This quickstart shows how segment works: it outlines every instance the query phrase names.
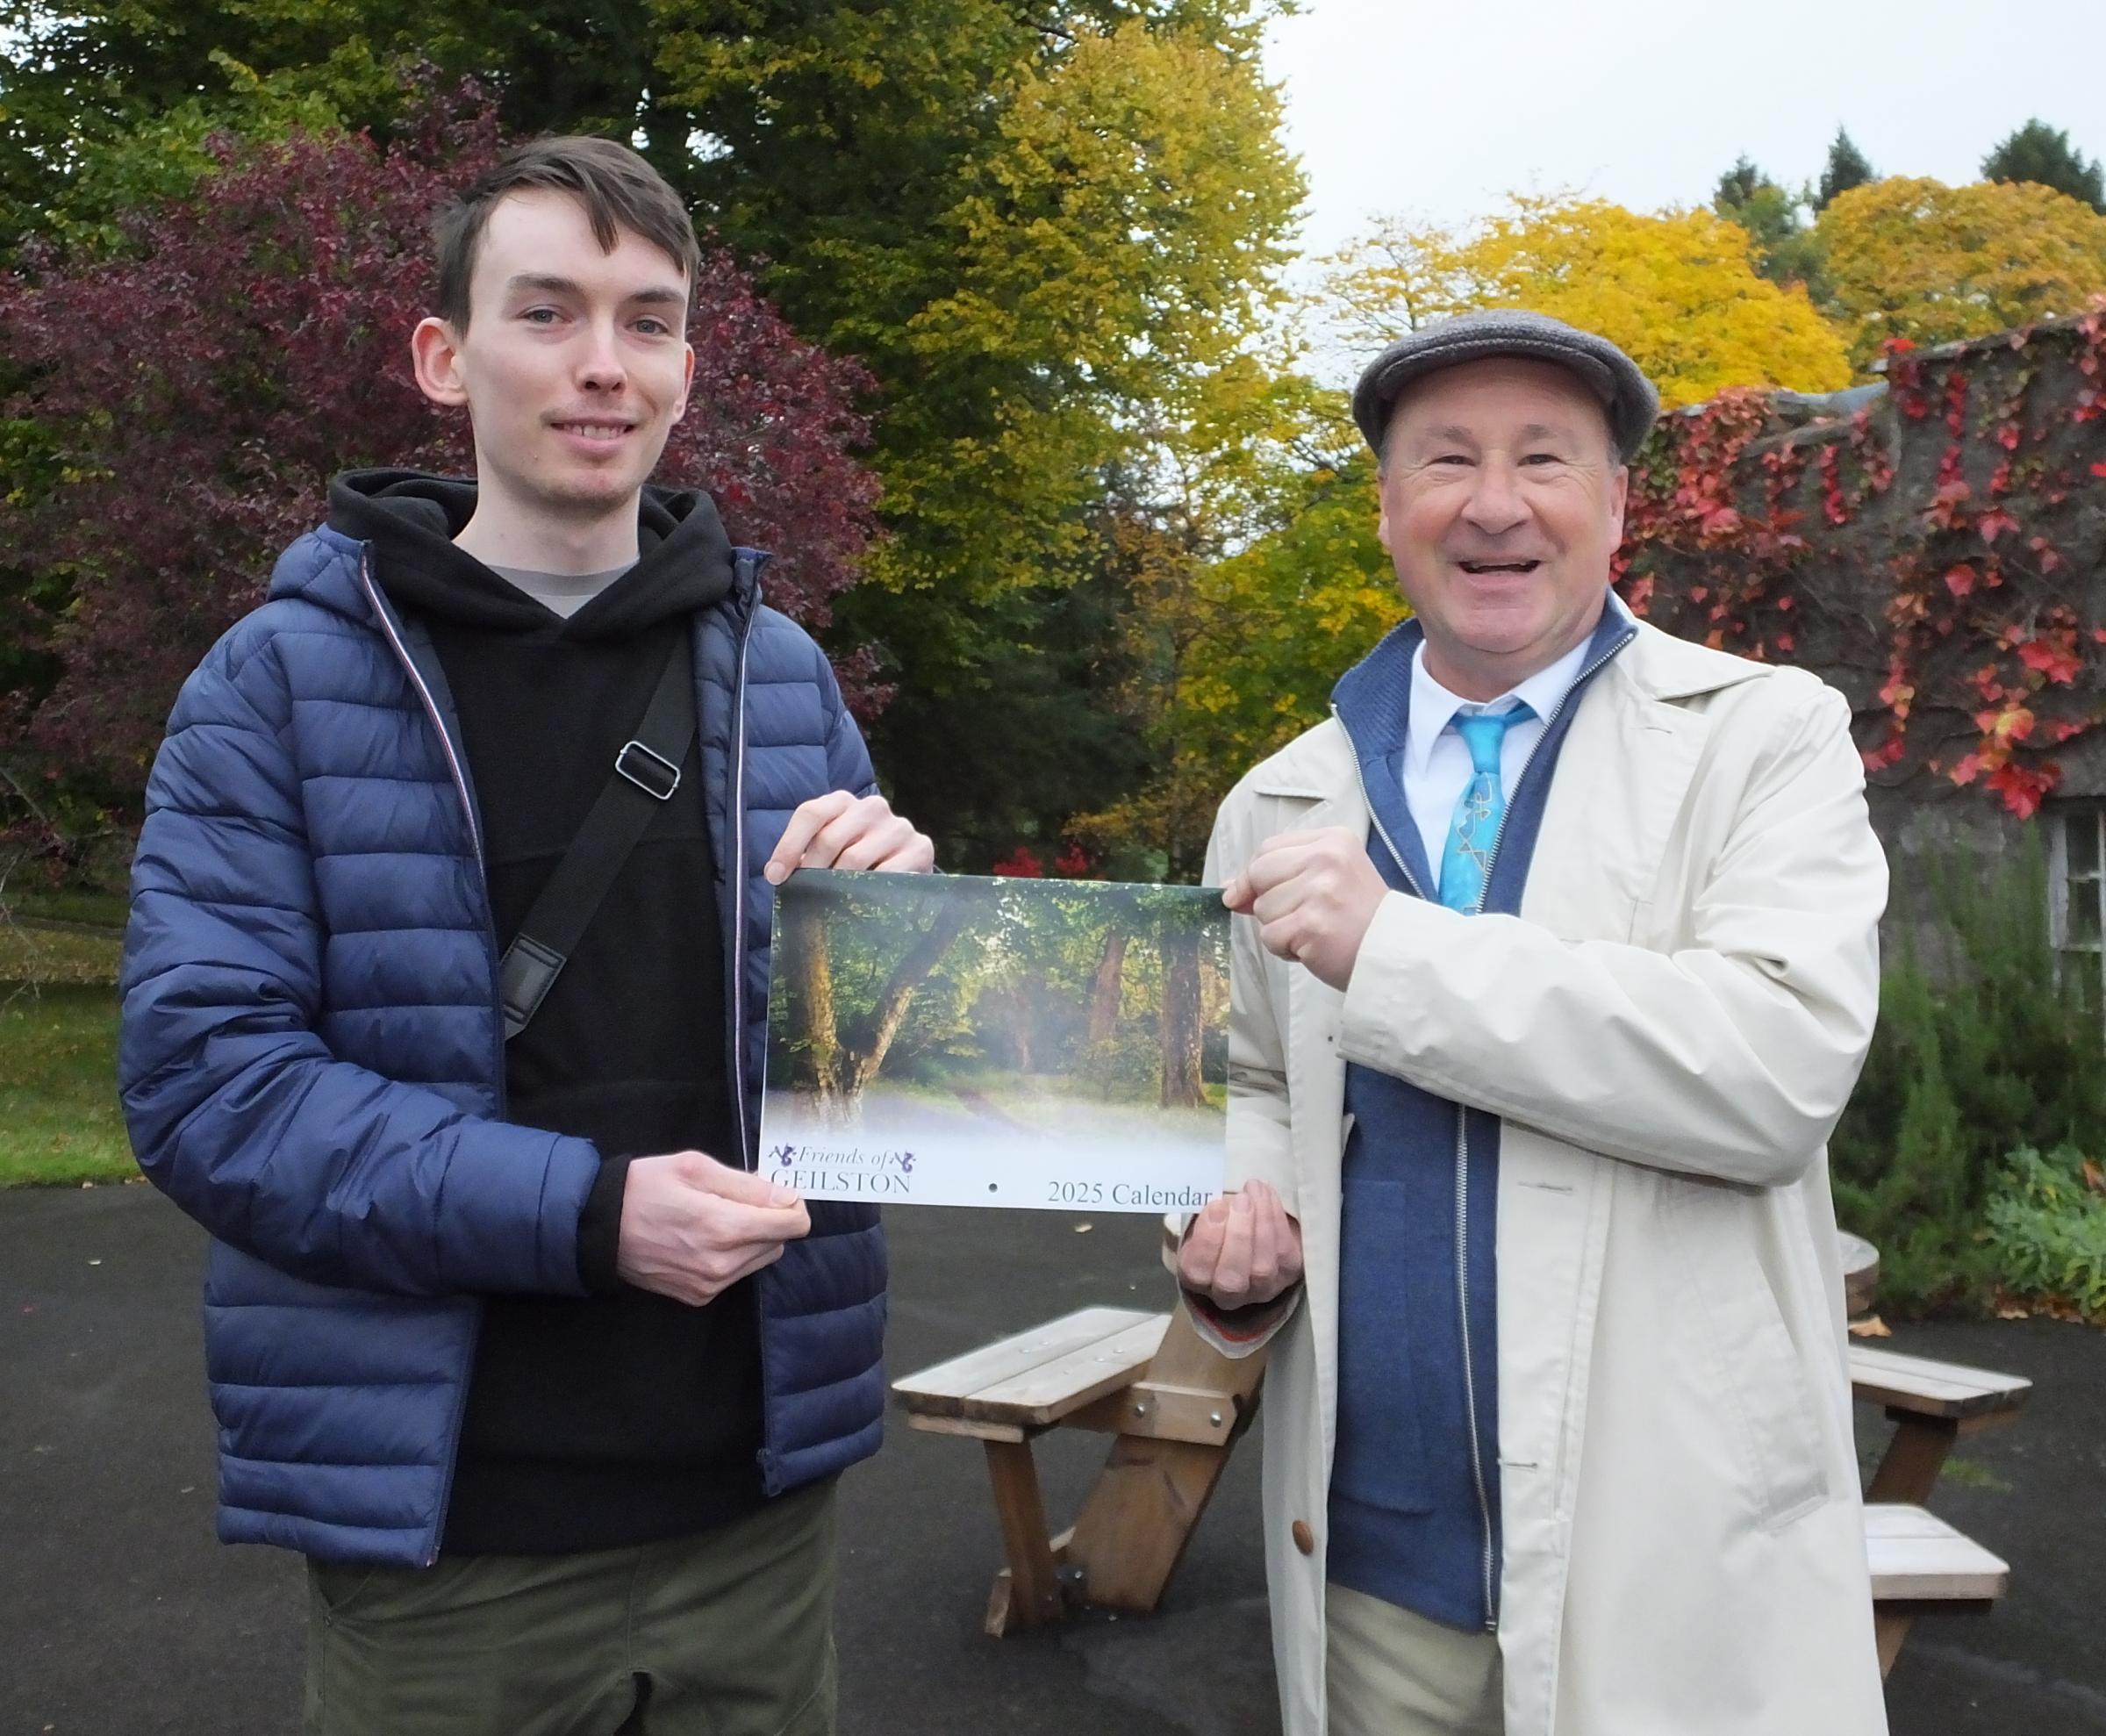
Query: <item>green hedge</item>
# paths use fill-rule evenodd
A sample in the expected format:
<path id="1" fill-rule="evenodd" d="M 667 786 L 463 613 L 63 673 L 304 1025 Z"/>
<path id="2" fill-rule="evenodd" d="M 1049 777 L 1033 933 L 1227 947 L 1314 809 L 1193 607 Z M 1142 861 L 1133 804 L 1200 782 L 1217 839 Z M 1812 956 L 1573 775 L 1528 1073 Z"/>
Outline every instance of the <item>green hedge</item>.
<path id="1" fill-rule="evenodd" d="M 1880 1022 L 1859 1086 L 1830 1144 L 1831 1171 L 1839 1220 L 1880 1249 L 1880 1306 L 1898 1314 L 1987 1307 L 2000 1282 L 2016 1290 L 2015 1273 L 2000 1269 L 2019 1244 L 1992 1233 L 1991 1206 L 2031 1187 L 2031 1172 L 2009 1164 L 2016 1151 L 2106 1152 L 2106 1034 L 2094 984 L 2059 979 L 2048 929 L 2045 854 L 2035 836 L 2014 863 L 1956 859 L 1932 866 L 1930 899 L 1949 954 L 1931 965 L 1907 950 L 1883 978 Z"/>

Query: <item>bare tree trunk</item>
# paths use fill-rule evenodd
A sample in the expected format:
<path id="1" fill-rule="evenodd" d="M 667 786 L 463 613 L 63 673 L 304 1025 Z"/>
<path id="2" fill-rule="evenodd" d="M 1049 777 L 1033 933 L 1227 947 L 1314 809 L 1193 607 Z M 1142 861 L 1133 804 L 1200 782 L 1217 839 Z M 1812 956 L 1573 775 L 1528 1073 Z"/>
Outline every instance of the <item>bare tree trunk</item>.
<path id="1" fill-rule="evenodd" d="M 1213 1025 L 1225 1019 L 1231 990 L 1230 976 L 1210 950 L 1203 948 L 1200 961 L 1200 1014 L 1203 1025 Z"/>
<path id="2" fill-rule="evenodd" d="M 1198 933 L 1172 931 L 1163 935 L 1164 1000 L 1161 1018 L 1161 1105 L 1166 1108 L 1201 1107 L 1205 1101 L 1202 1085 L 1200 948 Z"/>
<path id="3" fill-rule="evenodd" d="M 785 906 L 784 936 L 786 972 L 791 989 L 791 1081 L 795 1095 L 828 1119 L 839 1090 L 840 1048 L 828 955 L 826 949 L 823 910 L 812 904 L 798 900 Z"/>
<path id="4" fill-rule="evenodd" d="M 1016 1072 L 1021 1077 L 1035 1072 L 1033 1013 L 1035 1003 L 1030 983 L 1027 981 L 1006 997 L 1008 1021 L 1016 1058 Z"/>
<path id="5" fill-rule="evenodd" d="M 1108 1040 L 1114 1032 L 1121 1007 L 1123 961 L 1129 937 L 1125 930 L 1114 928 L 1107 934 L 1103 952 L 1093 980 L 1087 1029 L 1087 1042 L 1092 1047 Z"/>
<path id="6" fill-rule="evenodd" d="M 970 912 L 956 902 L 942 907 L 928 931 L 917 941 L 895 969 L 876 1003 L 868 1028 L 843 1057 L 840 1072 L 843 1087 L 850 1098 L 859 1094 L 878 1074 L 885 1056 L 903 1024 L 915 993 L 949 950 L 966 922 Z"/>

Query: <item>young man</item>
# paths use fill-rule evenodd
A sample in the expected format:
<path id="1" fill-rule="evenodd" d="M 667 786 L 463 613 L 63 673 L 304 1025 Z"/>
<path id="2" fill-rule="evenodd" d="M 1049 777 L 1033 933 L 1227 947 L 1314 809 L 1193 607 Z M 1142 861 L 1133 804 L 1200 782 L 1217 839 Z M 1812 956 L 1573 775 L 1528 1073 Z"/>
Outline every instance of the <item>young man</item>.
<path id="1" fill-rule="evenodd" d="M 754 1173 L 771 883 L 801 864 L 927 871 L 930 843 L 886 807 L 823 656 L 757 595 L 757 556 L 732 548 L 707 497 L 646 486 L 692 379 L 684 323 L 697 242 L 677 197 L 631 151 L 599 140 L 562 138 L 519 148 L 439 216 L 439 306 L 412 341 L 419 386 L 471 420 L 476 479 L 355 472 L 333 485 L 328 521 L 281 558 L 265 605 L 227 634 L 183 688 L 150 781 L 125 966 L 120 1091 L 141 1167 L 213 1236 L 206 1283 L 208 1375 L 221 1432 L 220 1536 L 299 1549 L 310 1562 L 308 1729 L 319 1732 L 820 1732 L 832 1729 L 832 1481 L 878 1443 L 885 1254 L 874 1210 L 803 1202 Z M 542 897 L 582 831 L 599 839 L 591 899 Z M 609 845 L 599 805 L 629 814 L 634 841 Z"/>
<path id="2" fill-rule="evenodd" d="M 1877 1011 L 1877 926 L 1887 884 L 1843 699 L 1809 675 L 1688 645 L 1632 620 L 1608 591 L 1632 456 L 1654 416 L 1654 389 L 1615 345 L 1537 315 L 1488 312 L 1421 329 L 1370 363 L 1353 407 L 1380 464 L 1380 534 L 1415 616 L 1338 683 L 1334 717 L 1249 773 L 1222 806 L 1210 864 L 1236 921 L 1229 1163 L 1243 1188 L 1193 1223 L 1179 1274 L 1231 1354 L 1270 1340 L 1264 1460 L 1268 1571 L 1285 1726 L 1291 1736 L 1873 1736 L 1884 1730 L 1844 1350 L 1842 1285 L 1823 1146 L 1854 1084 Z"/>

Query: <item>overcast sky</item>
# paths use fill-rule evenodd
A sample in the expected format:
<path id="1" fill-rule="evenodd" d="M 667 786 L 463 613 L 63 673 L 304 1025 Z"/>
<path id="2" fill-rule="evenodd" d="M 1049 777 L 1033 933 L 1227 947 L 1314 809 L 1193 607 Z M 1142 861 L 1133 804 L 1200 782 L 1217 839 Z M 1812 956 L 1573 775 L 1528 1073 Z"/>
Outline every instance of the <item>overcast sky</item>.
<path id="1" fill-rule="evenodd" d="M 1583 4 L 1453 0 L 1303 0 L 1303 14 L 1272 26 L 1266 60 L 1271 76 L 1284 85 L 1290 146 L 1300 157 L 1310 190 L 1301 247 L 1309 255 L 1332 250 L 1366 231 L 1371 215 L 1397 211 L 1456 224 L 1487 212 L 1505 191 L 1576 190 L 1639 210 L 1708 203 L 1717 178 L 1744 151 L 1787 186 L 1816 176 L 1840 123 L 1879 171 L 1968 182 L 1992 145 L 2034 114 L 2065 130 L 2087 157 L 2106 156 L 2106 4 L 2101 0 L 1587 0 Z"/>

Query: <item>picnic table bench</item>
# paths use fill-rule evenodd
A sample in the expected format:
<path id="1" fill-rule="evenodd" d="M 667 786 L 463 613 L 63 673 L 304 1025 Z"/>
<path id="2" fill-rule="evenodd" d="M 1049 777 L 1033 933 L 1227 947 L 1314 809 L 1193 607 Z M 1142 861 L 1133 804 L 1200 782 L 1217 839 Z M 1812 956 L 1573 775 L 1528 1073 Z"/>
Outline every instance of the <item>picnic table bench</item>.
<path id="1" fill-rule="evenodd" d="M 1228 1359 L 1199 1336 L 1182 1302 L 1169 1314 L 1110 1307 L 1084 1309 L 895 1381 L 892 1384 L 914 1429 L 978 1438 L 985 1446 L 1006 1560 L 991 1591 L 985 1627 L 992 1636 L 1062 1619 L 1076 1606 L 1153 1611 L 1259 1399 L 1265 1355 Z M 1847 1354 L 1854 1396 L 1882 1406 L 1897 1428 L 1866 1492 L 1866 1532 L 1881 1672 L 1890 1668 L 1914 1618 L 1926 1609 L 1986 1610 L 2008 1586 L 2008 1566 L 1923 1508 L 1955 1439 L 2015 1419 L 2031 1386 L 2021 1378 L 1881 1350 L 1852 1340 Z M 1055 1426 L 1100 1431 L 1114 1436 L 1107 1461 L 1071 1528 L 1049 1533 L 1031 1443 Z"/>
<path id="2" fill-rule="evenodd" d="M 1870 1503 L 1864 1510 L 1874 1611 L 1875 1643 L 1882 1678 L 1890 1672 L 1916 1616 L 1927 1610 L 1985 1613 L 2009 1587 L 2008 1564 L 1918 1505 Z"/>
<path id="3" fill-rule="evenodd" d="M 1880 1404 L 1897 1428 L 1866 1491 L 1866 1502 L 1921 1503 L 1927 1500 L 1952 1445 L 1959 1438 L 2015 1422 L 2032 1387 L 2028 1379 L 1886 1351 L 1853 1341 L 1848 1352 L 1853 1394 L 1860 1401 Z"/>

